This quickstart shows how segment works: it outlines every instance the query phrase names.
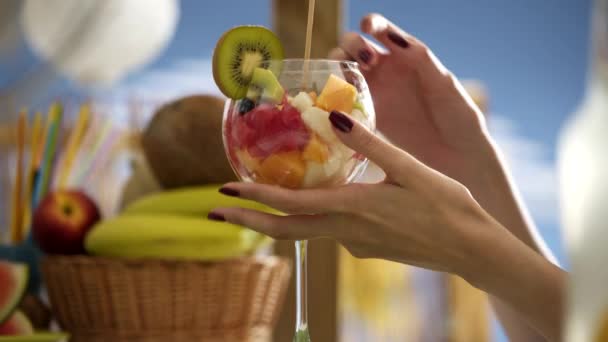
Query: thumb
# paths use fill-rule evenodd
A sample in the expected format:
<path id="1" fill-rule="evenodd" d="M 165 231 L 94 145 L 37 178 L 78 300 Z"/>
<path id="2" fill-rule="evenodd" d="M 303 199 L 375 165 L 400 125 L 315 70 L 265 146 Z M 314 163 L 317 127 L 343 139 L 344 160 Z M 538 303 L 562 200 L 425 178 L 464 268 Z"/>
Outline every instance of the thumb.
<path id="1" fill-rule="evenodd" d="M 339 139 L 347 146 L 366 157 L 383 169 L 389 178 L 400 183 L 406 183 L 419 179 L 424 175 L 425 166 L 409 154 L 377 136 L 364 126 L 346 114 L 336 111 L 332 111 L 328 117 Z"/>

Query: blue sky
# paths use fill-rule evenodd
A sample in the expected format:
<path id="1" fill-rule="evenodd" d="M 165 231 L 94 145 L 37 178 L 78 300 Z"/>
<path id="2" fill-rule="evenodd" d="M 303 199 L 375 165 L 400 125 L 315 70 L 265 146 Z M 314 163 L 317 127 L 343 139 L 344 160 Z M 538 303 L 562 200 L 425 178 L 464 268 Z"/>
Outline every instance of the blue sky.
<path id="1" fill-rule="evenodd" d="M 425 41 L 454 73 L 461 78 L 472 78 L 482 80 L 488 88 L 491 102 L 491 128 L 513 170 L 514 176 L 542 233 L 561 261 L 565 261 L 565 254 L 561 246 L 557 205 L 557 185 L 555 175 L 555 147 L 560 128 L 567 116 L 575 110 L 583 93 L 588 55 L 590 0 L 518 0 L 504 1 L 458 0 L 349 0 L 344 30 L 357 30 L 360 17 L 369 12 L 383 13 L 397 24 Z M 146 68 L 130 76 L 118 89 L 124 92 L 135 90 L 151 96 L 170 96 L 181 92 L 198 91 L 216 92 L 210 73 L 209 59 L 218 37 L 229 27 L 242 24 L 259 24 L 270 26 L 270 0 L 247 0 L 215 1 L 181 0 L 181 17 L 174 38 L 161 56 Z M 32 65 L 36 59 L 27 51 L 23 51 L 17 60 L 9 64 L 0 59 L 0 85 L 4 85 L 16 74 Z M 76 91 L 67 82 L 59 80 L 55 83 L 54 94 Z"/>

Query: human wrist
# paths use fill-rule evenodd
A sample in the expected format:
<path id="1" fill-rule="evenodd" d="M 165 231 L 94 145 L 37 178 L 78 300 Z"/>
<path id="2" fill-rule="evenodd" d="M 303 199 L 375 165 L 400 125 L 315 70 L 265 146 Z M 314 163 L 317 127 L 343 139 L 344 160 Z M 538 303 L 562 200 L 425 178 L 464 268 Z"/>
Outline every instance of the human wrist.
<path id="1" fill-rule="evenodd" d="M 491 279 L 495 277 L 492 273 L 496 266 L 496 253 L 495 249 L 500 243 L 500 237 L 503 229 L 502 226 L 481 208 L 479 208 L 479 212 L 474 222 L 469 222 L 466 227 L 467 231 L 466 245 L 464 249 L 466 251 L 466 255 L 456 268 L 456 273 L 474 286 L 484 290 Z"/>
<path id="2" fill-rule="evenodd" d="M 513 284 L 518 284 L 518 287 L 525 287 L 524 282 L 529 279 L 537 279 L 542 273 L 545 279 L 553 277 L 556 269 L 559 269 L 516 237 L 488 214 L 488 219 L 483 230 L 477 230 L 473 238 L 470 262 L 464 268 L 461 276 L 475 287 L 500 297 L 506 295 L 504 292 L 513 287 Z"/>
<path id="3" fill-rule="evenodd" d="M 567 273 L 561 269 L 523 243 L 508 232 L 503 236 L 498 235 L 494 243 L 485 245 L 484 251 L 479 255 L 486 255 L 471 264 L 469 273 L 464 277 L 470 284 L 506 304 L 520 315 L 549 340 L 561 340 L 559 328 L 563 317 L 564 297 L 567 281 Z"/>

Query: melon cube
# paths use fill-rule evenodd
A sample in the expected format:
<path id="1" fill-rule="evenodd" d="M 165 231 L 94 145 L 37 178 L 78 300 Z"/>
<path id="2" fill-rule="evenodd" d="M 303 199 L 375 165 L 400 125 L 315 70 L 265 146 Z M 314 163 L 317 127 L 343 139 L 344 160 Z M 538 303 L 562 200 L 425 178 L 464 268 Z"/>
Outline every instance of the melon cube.
<path id="1" fill-rule="evenodd" d="M 329 113 L 317 107 L 311 107 L 302 113 L 301 117 L 304 122 L 308 128 L 318 135 L 322 140 L 329 144 L 335 143 L 338 139 L 334 132 L 331 124 L 329 120 Z"/>
<path id="2" fill-rule="evenodd" d="M 271 155 L 262 161 L 257 171 L 263 183 L 274 184 L 284 187 L 291 188 L 299 188 L 302 184 L 305 173 L 306 164 L 301 157 L 301 152 L 297 151 L 289 151 L 291 152 L 276 153 Z"/>
<path id="3" fill-rule="evenodd" d="M 306 162 L 306 171 L 303 179 L 302 186 L 304 188 L 309 188 L 318 186 L 325 182 L 327 178 L 325 171 L 324 165 L 320 163 L 312 161 Z"/>
<path id="4" fill-rule="evenodd" d="M 324 164 L 324 169 L 325 175 L 329 178 L 330 178 L 336 175 L 340 170 L 343 166 L 343 160 L 336 155 L 332 155 Z"/>
<path id="5" fill-rule="evenodd" d="M 309 161 L 314 161 L 319 163 L 323 163 L 328 159 L 329 153 L 329 149 L 327 145 L 320 140 L 316 134 L 313 134 L 302 154 L 303 159 Z"/>
<path id="6" fill-rule="evenodd" d="M 302 113 L 314 105 L 314 103 L 310 95 L 304 92 L 299 92 L 290 102 L 291 105 L 296 108 Z"/>
<path id="7" fill-rule="evenodd" d="M 316 105 L 328 111 L 340 111 L 346 113 L 351 113 L 357 96 L 357 91 L 354 86 L 342 79 L 332 74 L 328 79 L 324 88 L 318 97 Z"/>

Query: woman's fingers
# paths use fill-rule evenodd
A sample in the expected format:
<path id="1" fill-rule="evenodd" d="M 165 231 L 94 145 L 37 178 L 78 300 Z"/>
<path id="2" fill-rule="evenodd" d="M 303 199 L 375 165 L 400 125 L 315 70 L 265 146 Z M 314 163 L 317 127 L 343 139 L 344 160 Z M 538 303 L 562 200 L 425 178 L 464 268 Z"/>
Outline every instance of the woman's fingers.
<path id="1" fill-rule="evenodd" d="M 408 185 L 419 183 L 422 177 L 426 177 L 428 173 L 425 166 L 406 152 L 381 139 L 348 115 L 337 111 L 333 111 L 328 118 L 332 124 L 337 135 L 343 143 L 352 149 L 362 154 L 384 170 L 390 180 L 394 181 L 401 185 Z"/>
<path id="2" fill-rule="evenodd" d="M 286 213 L 293 214 L 315 214 L 333 212 L 348 212 L 352 206 L 351 205 L 354 198 L 352 191 L 348 186 L 322 189 L 311 189 L 293 190 L 271 185 L 252 183 L 239 183 L 235 182 L 226 184 L 219 190 L 224 194 L 254 201 L 259 202 Z"/>
<path id="3" fill-rule="evenodd" d="M 361 29 L 364 33 L 369 34 L 383 44 L 390 52 L 393 56 L 398 58 L 413 68 L 420 71 L 421 78 L 436 81 L 443 80 L 450 77 L 450 73 L 425 44 L 412 35 L 404 31 L 380 14 L 373 13 L 365 16 L 361 22 Z"/>
<path id="4" fill-rule="evenodd" d="M 250 209 L 230 207 L 232 208 L 215 208 L 208 216 L 209 220 L 224 221 L 249 228 L 279 240 L 306 240 L 329 236 L 327 220 L 327 216 L 317 215 L 297 215 L 281 216 L 269 214 Z"/>
<path id="5" fill-rule="evenodd" d="M 424 46 L 421 42 L 392 23 L 382 15 L 373 13 L 367 15 L 362 19 L 360 24 L 362 32 L 370 35 L 383 44 L 390 52 L 400 54 L 402 53 L 404 49 L 424 47 Z"/>
<path id="6" fill-rule="evenodd" d="M 343 49 L 339 47 L 335 47 L 329 52 L 328 57 L 329 59 L 342 61 L 345 60 L 354 60 L 351 56 L 346 53 Z"/>
<path id="7" fill-rule="evenodd" d="M 376 47 L 374 43 L 365 38 L 359 34 L 354 32 L 349 32 L 342 36 L 340 44 L 340 48 L 349 56 L 360 64 L 363 69 L 367 70 L 377 64 L 381 50 Z"/>

